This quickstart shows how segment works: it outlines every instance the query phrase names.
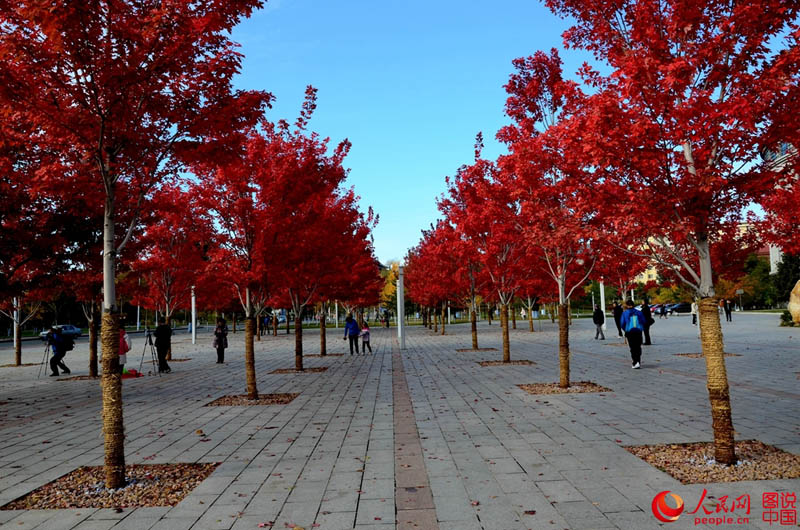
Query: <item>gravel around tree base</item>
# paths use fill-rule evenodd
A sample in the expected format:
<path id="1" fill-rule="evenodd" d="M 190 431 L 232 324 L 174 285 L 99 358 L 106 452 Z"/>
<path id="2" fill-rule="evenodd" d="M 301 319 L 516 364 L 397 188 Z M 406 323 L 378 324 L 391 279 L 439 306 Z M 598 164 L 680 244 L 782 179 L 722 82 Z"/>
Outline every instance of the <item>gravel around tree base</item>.
<path id="1" fill-rule="evenodd" d="M 495 348 L 479 348 L 475 349 L 469 348 L 463 348 L 461 349 L 456 349 L 457 352 L 478 352 L 493 351 L 497 351 L 497 349 Z"/>
<path id="2" fill-rule="evenodd" d="M 99 380 L 101 376 L 79 375 L 81 376 L 61 377 L 56 380 L 60 381 L 72 381 L 95 380 Z"/>
<path id="3" fill-rule="evenodd" d="M 527 360 L 515 360 L 507 362 L 493 360 L 491 361 L 481 361 L 477 363 L 483 367 L 498 366 L 502 366 L 525 365 L 534 365 L 537 363 Z"/>
<path id="4" fill-rule="evenodd" d="M 312 368 L 306 368 L 303 370 L 297 370 L 293 368 L 289 369 L 277 369 L 268 373 L 273 374 L 294 374 L 313 373 L 317 373 L 326 371 L 329 367 L 316 367 Z"/>
<path id="5" fill-rule="evenodd" d="M 628 451 L 675 478 L 683 484 L 702 484 L 716 482 L 731 482 L 755 480 L 794 479 L 800 478 L 800 455 L 796 455 L 756 440 L 736 441 L 735 446 L 738 463 L 733 466 L 718 465 L 714 460 L 714 445 L 710 442 L 703 442 L 680 444 L 667 444 L 624 447 Z"/>
<path id="6" fill-rule="evenodd" d="M 313 358 L 337 357 L 344 356 L 344 354 L 342 353 L 329 353 L 325 355 L 317 354 L 304 354 L 303 357 L 306 358 L 308 357 Z"/>
<path id="7" fill-rule="evenodd" d="M 674 354 L 672 355 L 691 358 L 702 358 L 705 356 L 701 353 L 677 353 L 679 354 Z M 740 354 L 728 353 L 724 353 L 724 357 L 738 357 L 743 356 Z"/>
<path id="8" fill-rule="evenodd" d="M 204 406 L 253 406 L 276 405 L 281 405 L 289 403 L 297 397 L 300 393 L 278 393 L 274 394 L 259 394 L 258 399 L 254 400 L 249 399 L 247 395 L 232 395 L 220 397 Z"/>
<path id="9" fill-rule="evenodd" d="M 571 382 L 569 387 L 565 388 L 559 387 L 558 383 L 546 383 L 518 384 L 517 386 L 528 393 L 537 395 L 542 394 L 565 394 L 580 393 L 603 392 L 613 392 L 613 390 L 589 381 L 579 381 L 575 382 Z"/>
<path id="10" fill-rule="evenodd" d="M 63 476 L 0 508 L 2 510 L 58 509 L 79 508 L 115 508 L 119 511 L 125 508 L 167 506 L 175 506 L 215 470 L 219 463 L 206 463 L 202 464 L 168 464 L 130 465 L 126 467 L 126 477 L 128 485 L 117 490 L 105 489 L 105 474 L 102 466 L 82 467 Z"/>

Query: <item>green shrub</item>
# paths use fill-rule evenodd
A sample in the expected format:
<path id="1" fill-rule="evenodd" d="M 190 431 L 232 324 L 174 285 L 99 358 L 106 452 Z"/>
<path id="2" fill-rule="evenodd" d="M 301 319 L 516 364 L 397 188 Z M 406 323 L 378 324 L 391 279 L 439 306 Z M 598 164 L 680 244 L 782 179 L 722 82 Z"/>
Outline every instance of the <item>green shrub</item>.
<path id="1" fill-rule="evenodd" d="M 784 310 L 780 318 L 781 319 L 780 326 L 789 327 L 795 326 L 791 314 L 788 310 Z"/>

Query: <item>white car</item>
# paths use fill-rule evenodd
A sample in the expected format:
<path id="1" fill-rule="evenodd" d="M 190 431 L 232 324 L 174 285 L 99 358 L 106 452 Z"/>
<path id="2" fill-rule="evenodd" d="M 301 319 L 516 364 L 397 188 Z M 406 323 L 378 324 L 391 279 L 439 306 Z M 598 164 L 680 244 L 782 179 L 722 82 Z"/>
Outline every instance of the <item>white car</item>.
<path id="1" fill-rule="evenodd" d="M 66 336 L 70 336 L 76 339 L 82 336 L 81 328 L 79 328 L 73 325 L 66 324 L 64 325 L 59 325 L 53 326 L 61 330 L 62 335 Z M 46 342 L 49 329 L 40 333 L 40 339 Z"/>

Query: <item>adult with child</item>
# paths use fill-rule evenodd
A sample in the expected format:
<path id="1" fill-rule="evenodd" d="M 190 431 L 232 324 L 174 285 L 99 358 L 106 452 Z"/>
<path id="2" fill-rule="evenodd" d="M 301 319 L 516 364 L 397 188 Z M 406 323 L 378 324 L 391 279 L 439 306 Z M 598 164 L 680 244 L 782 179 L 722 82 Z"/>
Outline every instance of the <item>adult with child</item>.
<path id="1" fill-rule="evenodd" d="M 171 341 L 172 329 L 166 322 L 165 317 L 160 317 L 158 321 L 158 325 L 154 333 L 155 337 L 155 346 L 157 351 L 158 363 L 158 372 L 170 373 L 171 369 L 168 364 L 166 359 L 171 347 Z"/>
<path id="2" fill-rule="evenodd" d="M 361 349 L 364 354 L 366 354 L 368 348 L 371 355 L 372 351 L 370 343 L 370 329 L 367 321 L 365 320 L 362 328 L 360 334 L 362 338 L 362 345 Z"/>
<path id="3" fill-rule="evenodd" d="M 642 343 L 645 317 L 643 313 L 635 308 L 632 299 L 625 302 L 626 309 L 622 314 L 620 321 L 629 345 L 633 369 L 640 369 L 641 365 Z"/>
<path id="4" fill-rule="evenodd" d="M 359 348 L 358 339 L 361 331 L 358 324 L 352 316 L 348 315 L 345 320 L 344 335 L 344 341 L 349 339 L 350 353 L 352 356 L 354 348 L 357 355 L 359 353 Z"/>
<path id="5" fill-rule="evenodd" d="M 227 340 L 228 328 L 225 319 L 221 317 L 217 319 L 217 324 L 214 331 L 214 337 L 213 345 L 217 353 L 217 364 L 224 364 L 224 356 L 225 350 L 228 346 L 228 338 Z"/>

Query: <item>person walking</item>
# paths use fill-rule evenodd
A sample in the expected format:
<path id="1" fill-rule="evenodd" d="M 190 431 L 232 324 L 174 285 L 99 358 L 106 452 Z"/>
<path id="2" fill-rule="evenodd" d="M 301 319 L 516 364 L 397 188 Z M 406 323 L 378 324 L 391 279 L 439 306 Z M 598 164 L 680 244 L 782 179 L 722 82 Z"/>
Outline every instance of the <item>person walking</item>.
<path id="1" fill-rule="evenodd" d="M 66 354 L 66 341 L 62 333 L 60 328 L 53 326 L 47 335 L 47 340 L 51 350 L 51 358 L 49 362 L 51 370 L 50 376 L 59 376 L 59 367 L 66 375 L 71 373 L 68 367 L 64 364 L 63 360 Z"/>
<path id="2" fill-rule="evenodd" d="M 623 309 L 620 304 L 615 301 L 613 304 L 613 309 L 612 309 L 614 321 L 617 328 L 619 337 L 623 337 L 623 332 L 621 326 L 621 317 L 623 313 Z"/>
<path id="3" fill-rule="evenodd" d="M 696 301 L 693 301 L 691 305 L 692 325 L 697 325 L 698 306 Z"/>
<path id="4" fill-rule="evenodd" d="M 599 336 L 601 340 L 605 340 L 604 332 L 602 328 L 605 321 L 605 316 L 603 312 L 599 306 L 595 305 L 593 315 L 593 321 L 596 327 L 595 341 Z"/>
<path id="5" fill-rule="evenodd" d="M 626 337 L 629 345 L 633 369 L 640 369 L 641 365 L 642 343 L 642 337 L 644 329 L 643 323 L 645 318 L 644 314 L 635 308 L 632 299 L 625 302 L 626 309 L 621 316 L 620 323 L 625 332 Z"/>
<path id="6" fill-rule="evenodd" d="M 360 335 L 362 339 L 362 343 L 361 350 L 365 355 L 368 348 L 371 355 L 372 351 L 370 343 L 370 329 L 367 321 L 365 321 L 361 330 Z"/>
<path id="7" fill-rule="evenodd" d="M 166 359 L 171 347 L 171 340 L 172 330 L 170 326 L 166 324 L 166 321 L 164 317 L 159 317 L 158 324 L 154 333 L 155 339 L 155 346 L 157 351 L 158 363 L 158 371 L 161 373 L 170 373 L 171 369 L 168 364 Z"/>
<path id="8" fill-rule="evenodd" d="M 732 322 L 732 303 L 731 301 L 727 299 L 723 299 L 723 309 L 725 314 L 726 320 L 726 321 L 731 322 Z"/>
<path id="9" fill-rule="evenodd" d="M 652 345 L 650 334 L 650 326 L 656 322 L 652 317 L 652 314 L 650 309 L 648 300 L 644 298 L 642 305 L 641 313 L 643 314 L 644 318 L 643 324 L 644 328 L 644 345 Z"/>
<path id="10" fill-rule="evenodd" d="M 215 339 L 214 337 L 213 345 L 217 353 L 217 364 L 224 364 L 224 356 L 225 350 L 228 346 L 228 342 L 227 338 L 228 330 L 225 319 L 221 317 L 217 319 L 217 324 L 214 331 Z"/>
<path id="11" fill-rule="evenodd" d="M 118 352 L 119 364 L 119 373 L 124 374 L 124 366 L 127 362 L 127 352 L 131 350 L 132 345 L 131 340 L 124 327 L 124 321 L 120 320 L 119 348 Z"/>
<path id="12" fill-rule="evenodd" d="M 357 355 L 359 353 L 359 346 L 358 342 L 360 331 L 358 324 L 352 316 L 348 315 L 345 320 L 344 335 L 344 340 L 349 339 L 350 353 L 352 356 L 354 348 Z"/>

